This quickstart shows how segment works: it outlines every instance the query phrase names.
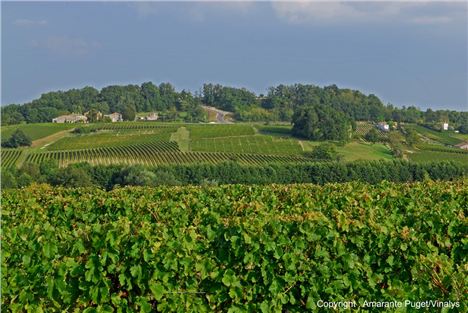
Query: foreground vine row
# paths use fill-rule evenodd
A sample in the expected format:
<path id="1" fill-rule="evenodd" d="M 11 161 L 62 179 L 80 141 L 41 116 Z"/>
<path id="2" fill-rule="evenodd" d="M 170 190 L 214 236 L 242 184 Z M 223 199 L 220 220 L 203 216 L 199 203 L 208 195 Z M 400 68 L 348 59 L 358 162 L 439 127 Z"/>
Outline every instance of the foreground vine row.
<path id="1" fill-rule="evenodd" d="M 407 184 L 382 183 L 375 185 L 356 183 L 317 185 L 296 185 L 144 188 L 124 188 L 107 192 L 96 189 L 64 189 L 38 185 L 26 189 L 4 191 L 2 203 L 2 304 L 13 311 L 46 312 L 151 312 L 155 311 L 204 312 L 218 311 L 287 312 L 319 311 L 318 301 L 354 301 L 360 306 L 366 301 L 406 301 L 435 300 L 459 303 L 460 307 L 450 310 L 464 312 L 466 301 L 467 254 L 466 243 L 468 196 L 467 180 L 455 182 L 430 182 Z"/>

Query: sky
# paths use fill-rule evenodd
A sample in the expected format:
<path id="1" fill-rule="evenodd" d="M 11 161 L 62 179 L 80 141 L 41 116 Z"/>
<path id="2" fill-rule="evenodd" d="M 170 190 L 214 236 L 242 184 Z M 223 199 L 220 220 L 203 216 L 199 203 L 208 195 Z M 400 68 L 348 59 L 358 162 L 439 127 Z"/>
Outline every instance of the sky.
<path id="1" fill-rule="evenodd" d="M 113 84 L 140 84 L 147 81 L 157 83 L 170 82 L 179 90 L 199 91 L 204 83 L 217 83 L 246 88 L 259 93 L 267 93 L 268 87 L 280 84 L 307 83 L 323 86 L 335 84 L 339 87 L 356 89 L 379 96 L 384 102 L 400 106 L 414 105 L 421 108 L 448 109 L 468 111 L 468 3 L 464 1 L 452 2 L 419 1 L 415 2 L 333 2 L 329 1 L 313 2 L 209 2 L 2 2 L 1 105 L 28 102 L 45 92 L 90 86 L 98 88 Z"/>

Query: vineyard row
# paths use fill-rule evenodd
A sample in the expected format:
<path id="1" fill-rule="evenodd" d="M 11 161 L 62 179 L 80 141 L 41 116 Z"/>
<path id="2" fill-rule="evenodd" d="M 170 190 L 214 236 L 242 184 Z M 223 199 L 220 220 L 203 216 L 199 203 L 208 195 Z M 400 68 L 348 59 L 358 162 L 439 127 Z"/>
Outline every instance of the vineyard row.
<path id="1" fill-rule="evenodd" d="M 91 149 L 60 151 L 54 151 L 32 154 L 28 155 L 26 162 L 29 162 L 38 164 L 50 159 L 58 161 L 59 166 L 66 166 L 73 163 L 86 162 L 97 165 L 124 164 L 139 164 L 151 166 L 163 164 L 213 163 L 219 163 L 225 161 L 237 161 L 244 164 L 285 163 L 294 162 L 304 162 L 309 160 L 305 158 L 296 156 L 286 156 L 247 154 L 200 152 L 180 152 L 175 142 L 156 142 L 150 144 L 121 147 L 97 148 Z"/>

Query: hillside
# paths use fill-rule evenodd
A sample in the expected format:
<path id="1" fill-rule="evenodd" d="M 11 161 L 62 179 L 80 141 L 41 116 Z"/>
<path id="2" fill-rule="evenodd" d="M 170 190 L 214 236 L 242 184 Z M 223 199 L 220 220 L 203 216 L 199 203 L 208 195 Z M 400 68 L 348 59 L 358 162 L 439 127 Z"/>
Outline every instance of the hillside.
<path id="1" fill-rule="evenodd" d="M 2 167 L 20 166 L 25 163 L 41 163 L 47 160 L 55 160 L 61 166 L 84 161 L 95 165 L 124 164 L 138 164 L 154 166 L 168 164 L 215 163 L 232 160 L 245 164 L 259 164 L 300 162 L 301 163 L 313 161 L 307 155 L 322 142 L 298 139 L 291 135 L 291 125 L 270 125 L 241 123 L 233 124 L 192 124 L 149 122 L 125 122 L 123 123 L 99 123 L 80 126 L 71 124 L 26 124 L 2 127 L 2 137 L 7 138 L 16 129 L 22 130 L 33 139 L 33 147 L 17 149 L 2 149 Z M 400 142 L 404 157 L 416 162 L 439 161 L 454 161 L 468 164 L 468 152 L 449 145 L 468 140 L 468 135 L 451 132 L 435 132 L 420 126 L 410 124 L 405 127 L 416 130 L 419 138 L 419 143 L 413 146 L 406 145 L 404 136 L 397 131 L 394 132 L 401 135 Z M 352 141 L 344 144 L 336 142 L 335 146 L 341 161 L 372 160 L 390 160 L 395 158 L 392 152 L 392 145 L 387 142 L 388 133 L 381 132 L 381 141 L 376 143 L 366 142 L 363 134 L 376 127 L 369 123 L 359 123 Z M 81 134 L 73 134 L 72 128 L 81 127 L 87 131 Z"/>

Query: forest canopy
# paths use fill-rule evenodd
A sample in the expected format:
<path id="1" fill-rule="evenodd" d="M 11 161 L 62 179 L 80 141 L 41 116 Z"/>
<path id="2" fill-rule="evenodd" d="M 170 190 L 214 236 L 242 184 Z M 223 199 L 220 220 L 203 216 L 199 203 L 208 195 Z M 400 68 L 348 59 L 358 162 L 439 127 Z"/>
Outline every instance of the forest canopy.
<path id="1" fill-rule="evenodd" d="M 204 84 L 200 91 L 193 93 L 187 90 L 177 91 L 171 83 L 155 84 L 151 82 L 146 82 L 140 85 L 113 85 L 105 87 L 100 90 L 89 86 L 79 89 L 72 89 L 65 91 L 53 91 L 42 94 L 39 98 L 24 104 L 12 104 L 2 107 L 2 125 L 48 122 L 57 116 L 70 113 L 81 113 L 96 110 L 106 114 L 114 112 L 129 112 L 128 116 L 133 117 L 132 112 L 159 112 L 161 116 L 173 116 L 178 112 L 186 112 L 186 120 L 192 122 L 204 121 L 205 115 L 201 106 L 206 105 L 233 112 L 235 119 L 241 121 L 277 121 L 292 122 L 293 114 L 307 106 L 319 104 L 340 112 L 348 119 L 354 121 L 388 121 L 418 123 L 429 125 L 436 125 L 442 122 L 449 122 L 453 127 L 467 130 L 468 113 L 449 110 L 421 110 L 413 106 L 399 108 L 390 104 L 385 104 L 374 94 L 367 95 L 357 90 L 339 88 L 335 85 L 322 87 L 310 84 L 277 85 L 269 88 L 266 95 L 256 94 L 248 89 L 212 84 Z"/>

